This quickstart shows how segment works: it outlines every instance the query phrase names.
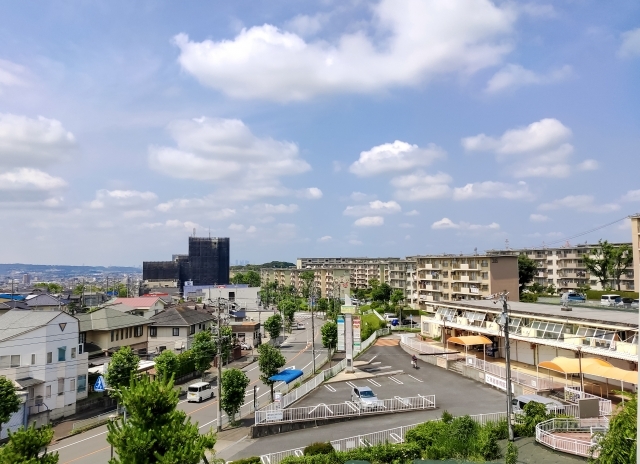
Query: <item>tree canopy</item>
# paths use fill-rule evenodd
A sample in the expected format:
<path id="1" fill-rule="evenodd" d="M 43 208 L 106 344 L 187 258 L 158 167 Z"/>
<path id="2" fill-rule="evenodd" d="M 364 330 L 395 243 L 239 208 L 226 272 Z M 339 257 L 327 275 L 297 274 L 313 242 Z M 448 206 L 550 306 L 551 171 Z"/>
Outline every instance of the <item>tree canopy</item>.
<path id="1" fill-rule="evenodd" d="M 605 433 L 600 433 L 600 438 L 592 452 L 598 451 L 599 455 L 595 462 L 601 464 L 612 464 L 633 463 L 637 462 L 637 394 L 625 394 L 630 399 L 619 406 L 612 417 L 609 424 L 609 430 Z"/>
<path id="2" fill-rule="evenodd" d="M 275 340 L 280 335 L 282 327 L 282 317 L 278 314 L 274 314 L 267 319 L 264 323 L 264 328 L 269 334 L 270 338 Z"/>
<path id="3" fill-rule="evenodd" d="M 237 284 L 247 284 L 251 287 L 260 287 L 261 281 L 260 275 L 257 271 L 253 270 L 248 270 L 245 272 L 236 272 L 232 278 L 230 279 L 230 283 Z"/>
<path id="4" fill-rule="evenodd" d="M 235 416 L 240 409 L 244 401 L 246 389 L 250 382 L 246 374 L 241 370 L 233 368 L 227 370 L 222 373 L 221 388 L 222 386 L 222 396 L 220 399 L 220 406 L 232 421 L 235 421 Z"/>
<path id="5" fill-rule="evenodd" d="M 179 366 L 179 360 L 176 354 L 171 350 L 164 350 L 161 354 L 154 358 L 155 365 L 155 369 L 158 376 L 160 380 L 168 381 L 171 377 L 177 373 Z"/>
<path id="6" fill-rule="evenodd" d="M 108 365 L 105 377 L 106 382 L 109 388 L 118 389 L 129 386 L 132 375 L 136 373 L 139 365 L 139 358 L 132 350 L 129 346 L 124 346 L 114 353 Z"/>
<path id="7" fill-rule="evenodd" d="M 526 284 L 532 281 L 534 277 L 537 273 L 537 265 L 535 261 L 524 254 L 520 254 L 518 257 L 518 265 L 520 292 L 524 291 Z"/>
<path id="8" fill-rule="evenodd" d="M 49 426 L 47 426 L 36 429 L 34 424 L 28 428 L 20 427 L 15 433 L 9 432 L 9 439 L 7 444 L 0 448 L 0 464 L 56 464 L 59 459 L 58 453 L 41 452 L 51 441 L 53 437 L 53 429 Z"/>
<path id="9" fill-rule="evenodd" d="M 279 372 L 277 371 L 286 364 L 286 359 L 278 349 L 269 344 L 263 344 L 258 347 L 258 364 L 260 372 L 261 372 L 260 379 L 265 385 L 269 385 L 271 393 L 272 402 L 274 398 L 273 386 L 275 382 L 268 379 Z"/>
<path id="10" fill-rule="evenodd" d="M 195 368 L 204 378 L 204 374 L 211 366 L 211 362 L 214 356 L 216 350 L 216 346 L 214 342 L 211 333 L 207 330 L 199 332 L 195 335 L 193 343 L 190 349 L 192 351 L 195 363 Z"/>
<path id="11" fill-rule="evenodd" d="M 3 424 L 9 421 L 12 415 L 20 410 L 20 401 L 15 391 L 15 388 L 11 380 L 10 380 L 5 377 L 0 377 L 0 431 Z"/>
<path id="12" fill-rule="evenodd" d="M 332 348 L 335 350 L 337 346 L 338 330 L 337 323 L 333 321 L 328 321 L 321 327 L 322 343 L 325 348 Z"/>

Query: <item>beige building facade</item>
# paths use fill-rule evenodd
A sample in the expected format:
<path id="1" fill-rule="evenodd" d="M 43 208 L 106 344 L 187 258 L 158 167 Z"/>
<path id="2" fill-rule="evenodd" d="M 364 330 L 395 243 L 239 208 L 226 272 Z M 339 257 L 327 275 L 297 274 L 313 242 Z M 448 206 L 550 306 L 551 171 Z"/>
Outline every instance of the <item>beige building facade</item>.
<path id="1" fill-rule="evenodd" d="M 302 272 L 310 270 L 314 271 L 314 287 L 321 298 L 344 298 L 345 295 L 350 295 L 351 270 L 343 267 L 327 267 L 325 268 L 267 268 L 261 269 L 261 285 L 264 286 L 269 283 L 276 282 L 279 286 L 283 286 L 287 287 L 292 286 L 301 294 L 303 289 L 303 280 L 299 277 Z"/>
<path id="2" fill-rule="evenodd" d="M 416 288 L 410 296 L 408 301 L 414 308 L 425 309 L 427 305 L 442 301 L 479 300 L 486 298 L 493 294 L 505 291 L 509 292 L 509 299 L 517 302 L 519 293 L 518 271 L 517 256 L 511 255 L 436 255 L 432 256 L 416 256 L 407 259 L 415 260 L 416 274 L 415 278 Z"/>
<path id="3" fill-rule="evenodd" d="M 631 217 L 631 231 L 632 237 L 633 259 L 633 263 L 634 281 L 635 291 L 640 291 L 640 213 Z"/>
<path id="4" fill-rule="evenodd" d="M 367 288 L 369 280 L 375 279 L 381 282 L 385 282 L 385 269 L 388 262 L 395 261 L 401 261 L 400 258 L 339 258 L 297 258 L 297 268 L 302 270 L 315 269 L 348 269 L 350 272 L 350 288 Z"/>

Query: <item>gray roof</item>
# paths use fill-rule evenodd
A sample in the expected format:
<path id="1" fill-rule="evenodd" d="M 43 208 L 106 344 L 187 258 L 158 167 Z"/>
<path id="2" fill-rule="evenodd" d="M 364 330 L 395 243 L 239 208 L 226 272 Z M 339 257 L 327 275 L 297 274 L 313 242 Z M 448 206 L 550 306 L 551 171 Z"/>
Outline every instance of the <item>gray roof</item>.
<path id="1" fill-rule="evenodd" d="M 576 322 L 590 322 L 603 324 L 629 326 L 637 329 L 639 317 L 637 311 L 624 311 L 616 309 L 598 308 L 588 307 L 577 304 L 570 305 L 573 311 L 561 311 L 561 305 L 538 303 L 530 303 L 509 301 L 509 308 L 515 313 L 526 314 L 539 317 L 543 316 L 558 318 Z M 493 312 L 497 312 L 501 311 L 500 303 L 495 303 L 490 300 L 479 300 L 471 301 L 468 300 L 464 301 L 449 301 L 434 302 L 434 306 L 464 306 L 469 308 L 473 308 L 489 310 Z"/>
<path id="2" fill-rule="evenodd" d="M 7 340 L 47 325 L 51 321 L 61 314 L 61 311 L 40 311 L 17 309 L 13 309 L 0 316 L 0 341 Z"/>
<path id="3" fill-rule="evenodd" d="M 183 326 L 190 326 L 196 324 L 215 320 L 214 316 L 204 311 L 199 311 L 186 308 L 174 307 L 166 309 L 151 317 L 150 320 L 154 322 L 156 326 L 170 326 L 174 327 Z"/>
<path id="4" fill-rule="evenodd" d="M 84 332 L 92 330 L 99 331 L 107 331 L 127 327 L 137 326 L 143 324 L 150 324 L 149 319 L 139 316 L 127 314 L 110 307 L 106 307 L 94 311 L 90 313 L 77 314 L 76 316 L 80 323 L 80 331 Z"/>
<path id="5" fill-rule="evenodd" d="M 53 296 L 49 294 L 39 294 L 25 300 L 27 305 L 31 307 L 44 306 L 51 306 L 64 305 L 65 303 Z"/>

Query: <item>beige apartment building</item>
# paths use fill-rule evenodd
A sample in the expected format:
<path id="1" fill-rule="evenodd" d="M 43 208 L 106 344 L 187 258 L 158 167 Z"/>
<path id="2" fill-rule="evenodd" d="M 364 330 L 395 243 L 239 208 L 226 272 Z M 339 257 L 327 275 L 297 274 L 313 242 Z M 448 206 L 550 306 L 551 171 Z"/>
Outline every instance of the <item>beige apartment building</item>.
<path id="1" fill-rule="evenodd" d="M 635 291 L 640 291 L 640 214 L 631 216 L 632 249 L 633 247 L 633 268 L 635 283 L 634 281 Z"/>
<path id="2" fill-rule="evenodd" d="M 388 262 L 395 261 L 401 261 L 401 258 L 297 258 L 297 268 L 302 270 L 313 269 L 348 269 L 350 272 L 350 288 L 367 288 L 369 280 L 375 279 L 381 282 L 385 282 L 385 269 Z"/>
<path id="3" fill-rule="evenodd" d="M 488 297 L 493 294 L 505 291 L 509 292 L 509 300 L 518 301 L 519 289 L 517 255 L 496 255 L 491 256 L 481 255 L 447 255 L 415 256 L 407 259 L 416 262 L 416 289 L 409 298 L 409 302 L 414 308 L 425 309 L 428 304 L 441 301 L 480 300 Z"/>
<path id="4" fill-rule="evenodd" d="M 417 263 L 415 259 L 408 258 L 406 259 L 393 259 L 383 264 L 383 277 L 381 281 L 388 284 L 394 290 L 401 290 L 405 296 L 406 303 L 410 302 L 411 295 L 415 293 L 417 290 L 416 267 Z"/>
<path id="5" fill-rule="evenodd" d="M 264 268 L 260 270 L 262 287 L 271 282 L 277 282 L 278 285 L 287 287 L 292 286 L 301 294 L 303 289 L 303 281 L 300 277 L 301 273 L 308 270 L 313 270 L 315 275 L 314 286 L 322 298 L 338 297 L 342 298 L 346 295 L 350 295 L 351 269 L 340 267 L 327 267 L 325 268 Z"/>
<path id="6" fill-rule="evenodd" d="M 586 244 L 571 246 L 567 245 L 551 248 L 547 247 L 511 250 L 488 250 L 487 255 L 514 255 L 525 254 L 537 263 L 538 271 L 532 282 L 538 283 L 545 286 L 551 285 L 555 286 L 559 293 L 575 290 L 582 285 L 588 285 L 594 290 L 602 290 L 602 286 L 596 277 L 590 275 L 585 266 L 583 257 L 590 254 L 597 244 Z M 620 291 L 637 291 L 638 284 L 634 282 L 634 275 L 639 273 L 634 271 L 633 263 L 620 277 Z M 636 220 L 635 226 L 632 218 L 632 230 L 636 231 L 635 237 L 636 243 L 634 250 L 634 263 L 638 263 L 638 220 Z M 623 244 L 617 242 L 618 246 Z M 637 276 L 635 278 L 637 283 Z"/>

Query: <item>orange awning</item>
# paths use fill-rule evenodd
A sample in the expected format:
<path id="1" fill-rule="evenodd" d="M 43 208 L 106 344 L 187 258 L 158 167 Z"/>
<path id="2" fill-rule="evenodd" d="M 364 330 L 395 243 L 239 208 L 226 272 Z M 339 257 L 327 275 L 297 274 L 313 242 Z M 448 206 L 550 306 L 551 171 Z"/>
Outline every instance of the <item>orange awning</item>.
<path id="1" fill-rule="evenodd" d="M 538 364 L 539 367 L 546 368 L 558 372 L 568 374 L 576 374 L 580 373 L 580 362 L 578 358 L 557 357 L 550 361 L 545 361 Z M 613 367 L 613 365 L 603 360 L 596 358 L 582 358 L 582 373 L 587 373 L 587 367 L 594 364 L 603 367 Z"/>
<path id="2" fill-rule="evenodd" d="M 447 339 L 447 342 L 458 344 L 466 346 L 477 345 L 481 345 L 492 344 L 493 342 L 489 339 L 483 336 L 463 336 L 459 337 L 452 337 Z"/>

